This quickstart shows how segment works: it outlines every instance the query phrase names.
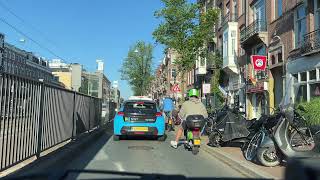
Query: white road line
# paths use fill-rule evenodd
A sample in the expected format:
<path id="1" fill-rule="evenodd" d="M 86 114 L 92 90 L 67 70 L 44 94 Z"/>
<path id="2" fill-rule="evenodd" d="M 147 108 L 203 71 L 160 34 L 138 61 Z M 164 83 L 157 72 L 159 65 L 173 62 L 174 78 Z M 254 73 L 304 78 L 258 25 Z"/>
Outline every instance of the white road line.
<path id="1" fill-rule="evenodd" d="M 114 163 L 118 170 L 119 171 L 125 171 L 125 170 L 120 162 L 116 162 Z"/>

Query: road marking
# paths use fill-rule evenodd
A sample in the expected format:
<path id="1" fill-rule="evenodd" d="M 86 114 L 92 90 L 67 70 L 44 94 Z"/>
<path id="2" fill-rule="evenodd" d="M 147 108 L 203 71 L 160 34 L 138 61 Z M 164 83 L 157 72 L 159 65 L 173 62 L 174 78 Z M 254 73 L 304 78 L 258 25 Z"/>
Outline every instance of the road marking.
<path id="1" fill-rule="evenodd" d="M 125 171 L 125 170 L 120 162 L 116 162 L 114 163 L 118 170 L 119 171 Z"/>

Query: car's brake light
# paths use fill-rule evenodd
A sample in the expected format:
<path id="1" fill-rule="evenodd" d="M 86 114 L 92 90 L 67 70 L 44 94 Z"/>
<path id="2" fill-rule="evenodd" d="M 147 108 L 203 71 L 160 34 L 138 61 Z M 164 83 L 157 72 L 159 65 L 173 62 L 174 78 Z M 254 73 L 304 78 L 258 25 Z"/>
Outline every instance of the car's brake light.
<path id="1" fill-rule="evenodd" d="M 138 102 L 135 104 L 143 105 L 145 103 L 143 102 Z"/>
<path id="2" fill-rule="evenodd" d="M 162 113 L 161 112 L 157 112 L 156 115 L 156 117 L 158 117 L 162 116 Z"/>
<path id="3" fill-rule="evenodd" d="M 124 116 L 124 112 L 121 111 L 117 113 L 119 116 Z"/>

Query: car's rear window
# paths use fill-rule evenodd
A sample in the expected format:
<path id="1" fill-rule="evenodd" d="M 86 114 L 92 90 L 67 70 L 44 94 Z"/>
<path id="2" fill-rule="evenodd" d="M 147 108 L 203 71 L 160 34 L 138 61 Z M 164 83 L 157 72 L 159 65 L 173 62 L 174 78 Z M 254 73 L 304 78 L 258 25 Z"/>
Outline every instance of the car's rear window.
<path id="1" fill-rule="evenodd" d="M 138 102 L 126 102 L 124 106 L 124 112 L 127 113 L 132 113 L 145 114 L 156 113 L 157 109 L 156 108 L 156 104 L 152 102 L 136 101 Z"/>

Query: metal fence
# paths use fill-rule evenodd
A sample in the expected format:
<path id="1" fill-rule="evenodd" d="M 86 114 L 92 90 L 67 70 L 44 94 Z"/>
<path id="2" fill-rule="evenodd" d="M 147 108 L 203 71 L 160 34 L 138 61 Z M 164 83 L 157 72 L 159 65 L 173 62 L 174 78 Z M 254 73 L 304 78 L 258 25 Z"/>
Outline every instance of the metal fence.
<path id="1" fill-rule="evenodd" d="M 88 96 L 71 91 L 49 85 L 45 83 L 13 75 L 2 73 L 0 76 L 0 155 L 0 171 L 12 166 L 22 161 L 35 155 L 39 157 L 41 152 L 69 139 L 74 138 L 83 133 L 99 127 L 101 118 L 101 100 L 97 98 Z"/>

